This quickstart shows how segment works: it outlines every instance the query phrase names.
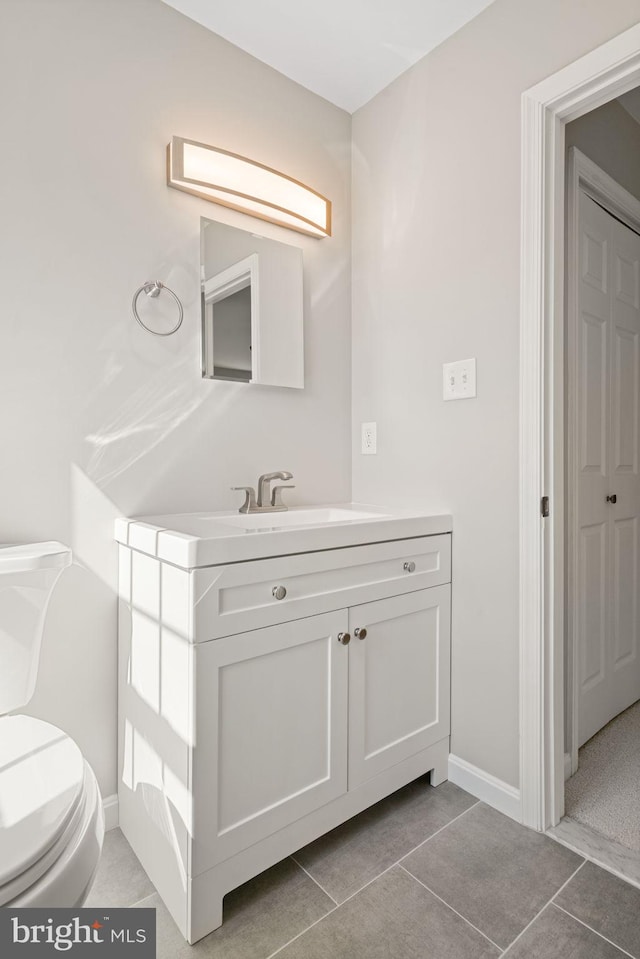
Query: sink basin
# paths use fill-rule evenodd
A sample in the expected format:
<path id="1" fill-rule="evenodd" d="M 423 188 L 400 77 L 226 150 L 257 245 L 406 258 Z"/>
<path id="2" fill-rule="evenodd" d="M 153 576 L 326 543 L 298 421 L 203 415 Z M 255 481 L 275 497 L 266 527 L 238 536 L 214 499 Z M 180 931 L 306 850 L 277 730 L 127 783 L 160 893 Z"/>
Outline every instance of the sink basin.
<path id="1" fill-rule="evenodd" d="M 335 507 L 319 507 L 315 508 L 292 509 L 282 512 L 242 514 L 227 517 L 222 521 L 227 525 L 231 525 L 248 530 L 254 530 L 267 528 L 272 529 L 300 526 L 323 526 L 328 524 L 359 521 L 367 519 L 380 519 L 383 514 L 358 510 L 351 510 Z"/>
<path id="2" fill-rule="evenodd" d="M 295 507 L 283 512 L 243 514 L 233 511 L 171 514 L 116 520 L 116 540 L 128 547 L 185 569 L 189 569 L 315 551 L 449 532 L 452 528 L 451 516 L 445 515 L 431 515 L 423 511 L 399 510 L 349 504 L 310 507 Z"/>

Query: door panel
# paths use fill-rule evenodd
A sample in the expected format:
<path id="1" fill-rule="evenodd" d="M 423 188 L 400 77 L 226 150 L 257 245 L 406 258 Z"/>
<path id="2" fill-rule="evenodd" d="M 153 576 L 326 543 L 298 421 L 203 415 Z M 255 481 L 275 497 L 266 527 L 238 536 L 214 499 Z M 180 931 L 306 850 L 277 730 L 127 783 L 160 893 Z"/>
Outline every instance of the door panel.
<path id="1" fill-rule="evenodd" d="M 613 439 L 609 469 L 611 491 L 617 495 L 616 503 L 609 506 L 611 556 L 610 569 L 611 616 L 607 668 L 609 679 L 608 708 L 605 723 L 640 698 L 640 666 L 637 597 L 640 586 L 638 557 L 640 550 L 640 474 L 639 470 L 640 424 L 640 237 L 617 220 L 610 218 L 612 267 L 612 307 L 611 434 Z"/>
<path id="2" fill-rule="evenodd" d="M 638 632 L 637 611 L 638 557 L 638 520 L 636 516 L 625 520 L 617 521 L 614 526 L 614 639 L 613 662 L 616 669 L 631 665 L 637 654 L 637 636 Z"/>
<path id="3" fill-rule="evenodd" d="M 606 580 L 607 568 L 607 529 L 605 523 L 597 525 L 583 528 L 580 532 L 580 591 L 579 622 L 582 638 L 580 665 L 580 680 L 582 694 L 586 693 L 605 678 L 607 607 Z"/>
<path id="4" fill-rule="evenodd" d="M 607 328 L 606 319 L 588 313 L 584 311 L 581 316 L 581 363 L 580 394 L 581 408 L 583 412 L 581 423 L 581 463 L 583 472 L 595 472 L 603 477 L 606 471 L 606 452 L 608 404 L 608 381 Z"/>
<path id="5" fill-rule="evenodd" d="M 445 585 L 352 608 L 349 612 L 349 631 L 352 637 L 349 649 L 350 689 L 349 712 L 349 788 L 356 786 L 450 734 L 449 669 L 450 585 Z M 360 641 L 355 630 L 363 627 L 367 630 L 366 638 Z"/>
<path id="6" fill-rule="evenodd" d="M 629 259 L 620 250 L 616 250 L 615 261 L 615 273 L 616 281 L 615 296 L 621 302 L 625 303 L 633 309 L 637 311 L 640 307 L 639 277 L 638 262 L 632 253 Z"/>
<path id="7" fill-rule="evenodd" d="M 578 448 L 575 483 L 574 585 L 572 620 L 578 656 L 578 741 L 581 745 L 621 711 L 640 698 L 640 666 L 637 597 L 639 587 L 640 508 L 640 237 L 581 193 L 576 343 L 578 363 L 575 411 Z"/>
<path id="8" fill-rule="evenodd" d="M 583 282 L 601 293 L 607 293 L 608 252 L 607 230 L 600 230 L 601 224 L 593 216 L 589 222 L 583 221 L 581 235 L 581 275 Z"/>
<path id="9" fill-rule="evenodd" d="M 612 394 L 614 426 L 614 443 L 612 469 L 614 474 L 638 472 L 638 354 L 639 340 L 638 333 L 616 326 L 614 329 Z"/>
<path id="10" fill-rule="evenodd" d="M 581 743 L 591 736 L 602 724 L 606 709 L 607 649 L 609 626 L 609 518 L 606 501 L 610 452 L 610 286 L 609 281 L 610 231 L 609 216 L 590 199 L 581 195 L 580 215 L 578 313 L 575 345 L 578 361 L 575 411 L 579 449 L 577 463 L 577 494 L 575 508 L 577 527 L 574 540 L 574 582 L 576 592 L 572 620 L 577 639 L 577 664 L 579 712 L 579 738 Z"/>

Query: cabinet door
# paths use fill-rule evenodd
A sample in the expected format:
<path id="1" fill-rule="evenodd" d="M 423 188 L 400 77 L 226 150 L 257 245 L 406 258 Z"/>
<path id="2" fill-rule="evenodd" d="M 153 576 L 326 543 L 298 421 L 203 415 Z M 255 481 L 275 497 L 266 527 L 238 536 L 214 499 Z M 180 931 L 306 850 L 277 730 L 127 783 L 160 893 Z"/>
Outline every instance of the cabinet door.
<path id="1" fill-rule="evenodd" d="M 196 710 L 193 776 L 194 843 L 193 876 L 347 792 L 347 709 L 348 647 L 340 644 L 337 635 L 348 628 L 346 609 L 200 644 L 195 647 Z"/>
<path id="2" fill-rule="evenodd" d="M 349 610 L 350 653 L 349 708 L 349 788 L 353 788 L 388 768 L 448 736 L 450 728 L 450 585 L 436 587 L 355 607 Z M 355 633 L 366 628 L 366 638 L 360 639 Z"/>
<path id="3" fill-rule="evenodd" d="M 576 368 L 576 381 L 572 396 L 575 451 L 570 505 L 573 548 L 570 552 L 570 617 L 574 637 L 577 714 L 576 750 L 614 717 L 640 697 L 640 636 L 637 600 L 640 584 L 640 237 L 581 192 L 579 208 L 578 272 L 576 281 L 577 307 L 570 344 Z"/>

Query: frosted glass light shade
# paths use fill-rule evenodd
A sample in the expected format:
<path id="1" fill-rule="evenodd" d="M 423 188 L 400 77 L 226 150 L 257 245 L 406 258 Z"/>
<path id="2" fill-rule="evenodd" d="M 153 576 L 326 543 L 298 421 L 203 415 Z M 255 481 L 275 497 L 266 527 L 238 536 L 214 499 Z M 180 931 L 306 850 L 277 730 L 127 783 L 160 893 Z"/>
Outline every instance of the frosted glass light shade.
<path id="1" fill-rule="evenodd" d="M 321 237 L 331 235 L 331 202 L 317 192 L 284 174 L 242 156 L 204 144 L 174 136 L 167 148 L 167 182 L 169 186 L 245 213 L 312 236 Z"/>

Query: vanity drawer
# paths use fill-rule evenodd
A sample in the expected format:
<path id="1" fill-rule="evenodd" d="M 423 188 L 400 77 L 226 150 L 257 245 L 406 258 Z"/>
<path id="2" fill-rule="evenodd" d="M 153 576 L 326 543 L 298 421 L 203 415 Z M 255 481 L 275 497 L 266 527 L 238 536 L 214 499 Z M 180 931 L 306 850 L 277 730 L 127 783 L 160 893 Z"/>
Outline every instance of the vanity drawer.
<path id="1" fill-rule="evenodd" d="M 193 573 L 193 602 L 192 641 L 201 642 L 396 595 L 443 584 L 451 580 L 451 536 L 444 534 L 221 566 L 197 569 Z M 274 594 L 279 586 L 280 600 Z"/>

